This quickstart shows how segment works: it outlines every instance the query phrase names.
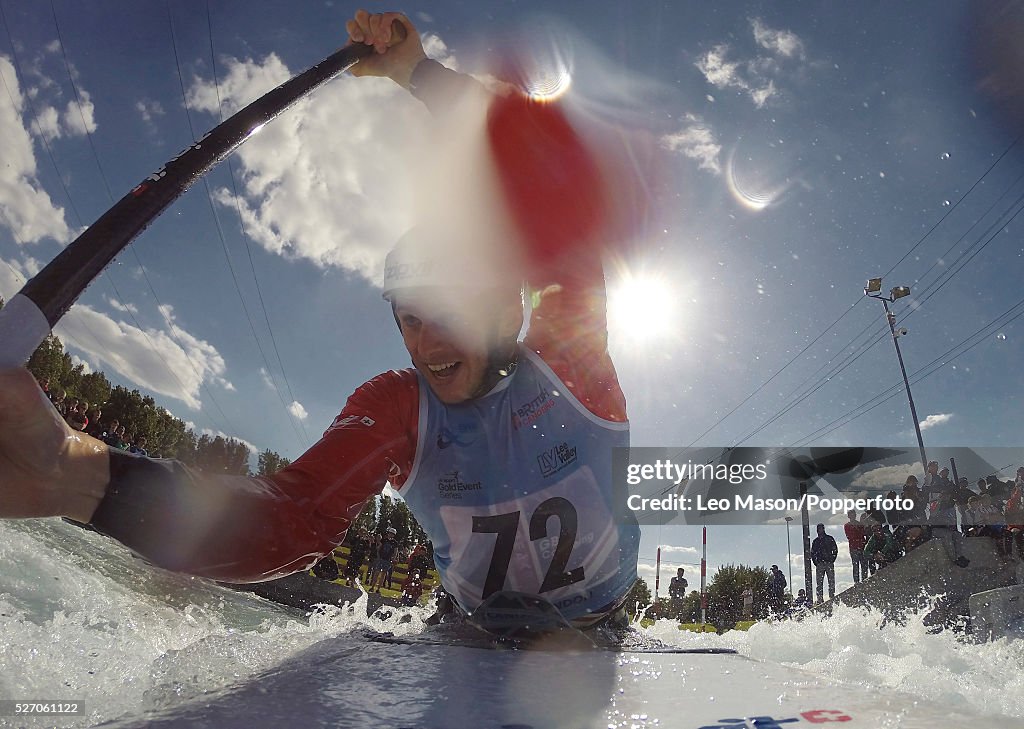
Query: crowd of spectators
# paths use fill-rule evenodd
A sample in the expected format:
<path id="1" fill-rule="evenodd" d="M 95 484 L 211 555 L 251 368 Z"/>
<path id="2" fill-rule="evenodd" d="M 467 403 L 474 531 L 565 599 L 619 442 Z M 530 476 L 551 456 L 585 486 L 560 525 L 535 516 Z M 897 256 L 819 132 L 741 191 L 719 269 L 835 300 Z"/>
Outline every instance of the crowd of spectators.
<path id="1" fill-rule="evenodd" d="M 116 419 L 105 420 L 99 405 L 93 406 L 76 398 L 68 398 L 65 391 L 59 388 L 50 389 L 48 380 L 44 379 L 39 381 L 40 386 L 57 411 L 71 427 L 98 439 L 115 448 L 139 455 L 159 457 L 149 453 L 146 448 L 147 439 L 143 436 L 127 433 L 126 428 Z"/>
<path id="2" fill-rule="evenodd" d="M 342 576 L 347 586 L 364 586 L 368 592 L 379 592 L 383 589 L 395 590 L 393 574 L 395 565 L 407 560 L 408 566 L 407 575 L 401 584 L 403 604 L 416 604 L 425 590 L 423 582 L 433 564 L 433 557 L 425 544 L 414 544 L 411 549 L 398 542 L 396 529 L 389 527 L 383 535 L 360 528 L 351 528 L 343 544 L 350 549 Z M 365 583 L 361 583 L 364 565 L 368 565 Z"/>
<path id="3" fill-rule="evenodd" d="M 969 561 L 962 553 L 963 538 L 990 538 L 999 556 L 1010 557 L 1015 553 L 1024 560 L 1024 467 L 1018 468 L 1014 481 L 1004 481 L 994 474 L 977 480 L 972 490 L 970 478 L 962 477 L 957 481 L 950 479 L 949 470 L 932 461 L 928 465 L 923 485 L 915 475 L 908 476 L 899 497 L 910 504 L 910 508 L 867 511 L 858 519 L 855 511 L 848 512 L 849 521 L 845 525 L 855 583 L 894 562 L 930 539 L 938 539 L 942 541 L 952 561 L 960 567 L 968 567 Z M 886 496 L 895 502 L 898 493 L 891 491 Z"/>

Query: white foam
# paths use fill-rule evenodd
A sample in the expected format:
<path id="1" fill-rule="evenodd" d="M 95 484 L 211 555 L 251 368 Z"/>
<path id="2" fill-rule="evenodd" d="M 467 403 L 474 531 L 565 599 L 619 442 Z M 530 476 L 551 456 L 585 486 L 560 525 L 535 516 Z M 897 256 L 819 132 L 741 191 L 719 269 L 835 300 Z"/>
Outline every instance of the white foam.
<path id="1" fill-rule="evenodd" d="M 668 620 L 659 621 L 646 632 L 666 642 L 687 647 L 731 647 L 747 657 L 790 665 L 821 676 L 853 684 L 905 693 L 910 699 L 967 713 L 1024 718 L 1024 641 L 1001 640 L 988 643 L 973 643 L 962 634 L 947 631 L 933 635 L 923 621 L 923 614 L 907 614 L 905 626 L 884 620 L 878 612 L 838 605 L 831 617 L 811 615 L 800 621 L 760 622 L 745 631 L 730 631 L 720 636 L 679 630 Z"/>
<path id="2" fill-rule="evenodd" d="M 91 726 L 99 722 L 166 707 L 203 694 L 214 693 L 276 665 L 318 641 L 368 626 L 397 633 L 422 630 L 422 622 L 398 625 L 365 617 L 365 605 L 357 604 L 352 611 L 328 607 L 309 617 L 246 593 L 238 592 L 207 582 L 154 569 L 108 539 L 57 520 L 0 522 L 0 666 L 0 698 L 85 700 L 87 716 L 61 721 L 61 727 Z M 0 727 L 25 725 L 24 718 L 0 717 Z M 42 719 L 28 726 L 45 726 Z"/>

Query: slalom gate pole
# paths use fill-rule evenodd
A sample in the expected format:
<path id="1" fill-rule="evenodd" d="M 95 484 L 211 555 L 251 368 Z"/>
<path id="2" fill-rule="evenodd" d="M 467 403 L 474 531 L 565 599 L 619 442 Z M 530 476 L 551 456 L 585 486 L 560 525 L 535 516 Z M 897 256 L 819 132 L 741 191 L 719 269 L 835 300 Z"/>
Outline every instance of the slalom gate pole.
<path id="1" fill-rule="evenodd" d="M 660 545 L 657 549 L 656 568 L 655 596 L 655 603 L 657 602 L 659 589 L 660 585 L 660 572 L 661 554 L 661 550 Z"/>
<path id="2" fill-rule="evenodd" d="M 701 632 L 703 633 L 705 628 L 707 607 L 706 580 L 706 565 L 707 543 L 707 530 L 705 525 L 702 529 L 702 547 L 701 570 L 701 585 L 700 590 L 701 612 Z"/>
<path id="3" fill-rule="evenodd" d="M 315 65 L 262 96 L 224 121 L 143 180 L 116 203 L 29 281 L 0 311 L 0 368 L 22 366 L 89 285 L 118 254 L 194 183 L 267 123 L 314 90 L 341 74 L 373 50 L 371 46 L 354 44 L 342 48 Z"/>

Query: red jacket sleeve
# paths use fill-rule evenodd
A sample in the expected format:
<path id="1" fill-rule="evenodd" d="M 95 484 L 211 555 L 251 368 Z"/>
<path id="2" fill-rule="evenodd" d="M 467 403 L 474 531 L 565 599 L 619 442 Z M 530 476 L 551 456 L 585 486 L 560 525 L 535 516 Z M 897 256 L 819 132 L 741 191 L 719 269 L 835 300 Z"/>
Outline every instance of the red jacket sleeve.
<path id="1" fill-rule="evenodd" d="M 413 371 L 384 373 L 359 388 L 321 439 L 293 463 L 270 477 L 255 478 L 205 475 L 176 462 L 150 459 L 121 453 L 112 456 L 112 478 L 106 494 L 91 522 L 99 531 L 112 536 L 160 567 L 228 582 L 244 583 L 262 581 L 309 568 L 344 539 L 345 532 L 368 498 L 380 492 L 389 478 L 398 486 L 409 472 L 415 450 L 418 407 L 418 383 Z"/>

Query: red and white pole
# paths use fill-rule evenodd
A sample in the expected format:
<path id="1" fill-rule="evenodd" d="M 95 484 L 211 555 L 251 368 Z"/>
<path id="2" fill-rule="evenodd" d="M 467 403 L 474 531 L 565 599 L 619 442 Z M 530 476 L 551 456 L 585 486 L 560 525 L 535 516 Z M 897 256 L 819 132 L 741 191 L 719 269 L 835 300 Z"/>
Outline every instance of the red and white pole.
<path id="1" fill-rule="evenodd" d="M 703 627 L 706 622 L 707 602 L 706 589 L 706 565 L 707 543 L 707 531 L 705 526 L 702 530 L 702 548 L 701 571 L 701 586 L 700 590 L 701 606 L 701 614 L 702 632 Z"/>
<path id="2" fill-rule="evenodd" d="M 659 547 L 657 548 L 656 571 L 655 594 L 655 602 L 657 601 L 660 584 L 660 572 L 661 552 L 661 548 Z"/>

